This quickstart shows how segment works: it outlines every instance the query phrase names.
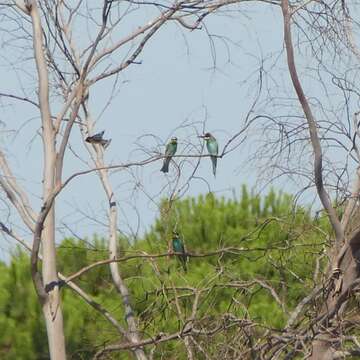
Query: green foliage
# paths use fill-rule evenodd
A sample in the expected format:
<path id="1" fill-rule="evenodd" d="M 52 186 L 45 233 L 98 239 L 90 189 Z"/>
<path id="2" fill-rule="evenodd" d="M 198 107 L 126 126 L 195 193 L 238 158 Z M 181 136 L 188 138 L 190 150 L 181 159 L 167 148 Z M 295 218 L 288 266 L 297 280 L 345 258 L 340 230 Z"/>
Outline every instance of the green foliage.
<path id="1" fill-rule="evenodd" d="M 46 335 L 44 323 L 41 315 L 41 311 L 34 291 L 30 273 L 30 266 L 29 257 L 19 250 L 13 254 L 11 263 L 7 266 L 1 263 L 0 292 L 0 358 L 12 360 L 33 359 L 48 359 L 49 356 L 46 341 Z"/>
<path id="2" fill-rule="evenodd" d="M 119 239 L 123 255 L 146 254 L 163 254 L 167 256 L 147 258 L 136 258 L 121 263 L 120 270 L 130 290 L 132 304 L 139 321 L 140 328 L 145 337 L 156 336 L 159 332 L 172 333 L 180 330 L 192 314 L 195 296 L 193 289 L 197 289 L 198 302 L 193 323 L 200 329 L 212 328 L 226 322 L 226 316 L 241 319 L 250 319 L 266 327 L 281 328 L 286 323 L 288 312 L 314 285 L 312 277 L 316 260 L 323 249 L 323 234 L 316 229 L 328 227 L 326 223 L 321 224 L 313 220 L 308 210 L 294 206 L 292 196 L 272 191 L 263 198 L 249 192 L 244 185 L 240 199 L 217 198 L 212 194 L 171 202 L 163 201 L 159 218 L 144 238 L 131 245 L 124 239 Z M 5 360 L 20 359 L 48 359 L 48 353 L 44 323 L 30 277 L 28 256 L 20 250 L 13 254 L 10 264 L 0 264 L 0 358 Z M 68 288 L 62 288 L 62 294 L 68 354 L 71 359 L 90 359 L 99 348 L 106 344 L 120 341 L 119 334 L 103 317 Z M 73 274 L 83 267 L 107 257 L 106 241 L 95 236 L 91 241 L 64 239 L 58 249 L 59 271 L 66 275 Z M 115 316 L 120 323 L 125 326 L 122 303 L 112 284 L 108 266 L 98 266 L 76 279 L 76 283 Z M 190 259 L 186 274 L 175 257 L 166 255 L 171 247 L 171 234 L 173 230 L 178 231 L 189 253 L 199 255 Z M 182 342 L 174 341 L 158 345 L 154 358 L 171 358 L 186 359 L 186 352 Z M 236 328 L 230 327 L 212 337 L 211 344 L 202 344 L 215 356 L 221 352 L 221 347 L 233 336 L 238 336 Z M 131 354 L 125 353 L 110 355 L 115 359 L 131 359 Z M 203 358 L 199 352 L 196 358 Z"/>

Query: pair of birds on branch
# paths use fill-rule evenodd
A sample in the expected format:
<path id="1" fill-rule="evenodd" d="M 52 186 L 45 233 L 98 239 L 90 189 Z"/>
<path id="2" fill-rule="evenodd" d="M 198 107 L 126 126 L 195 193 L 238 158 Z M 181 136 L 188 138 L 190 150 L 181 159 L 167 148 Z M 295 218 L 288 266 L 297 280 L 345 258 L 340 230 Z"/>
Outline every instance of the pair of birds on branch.
<path id="1" fill-rule="evenodd" d="M 204 135 L 200 135 L 199 138 L 203 138 L 205 140 L 206 144 L 212 163 L 213 173 L 216 177 L 216 173 L 218 150 L 218 145 L 217 141 L 214 136 L 209 133 L 205 133 Z M 167 145 L 165 151 L 165 157 L 161 171 L 165 173 L 169 172 L 169 165 L 172 158 L 175 154 L 177 150 L 178 139 L 174 136 Z M 103 131 L 86 138 L 85 141 L 89 143 L 102 145 L 106 149 L 109 145 L 112 139 L 104 139 L 103 136 L 106 131 Z"/>
<path id="2" fill-rule="evenodd" d="M 217 141 L 213 135 L 209 133 L 206 133 L 197 137 L 205 139 L 206 144 L 212 163 L 213 173 L 216 177 L 217 158 L 218 154 L 218 145 Z M 166 158 L 164 160 L 163 165 L 161 169 L 162 172 L 167 173 L 169 169 L 169 166 L 171 159 L 175 154 L 177 150 L 177 143 L 178 139 L 174 136 L 167 145 L 165 150 L 165 154 Z"/>

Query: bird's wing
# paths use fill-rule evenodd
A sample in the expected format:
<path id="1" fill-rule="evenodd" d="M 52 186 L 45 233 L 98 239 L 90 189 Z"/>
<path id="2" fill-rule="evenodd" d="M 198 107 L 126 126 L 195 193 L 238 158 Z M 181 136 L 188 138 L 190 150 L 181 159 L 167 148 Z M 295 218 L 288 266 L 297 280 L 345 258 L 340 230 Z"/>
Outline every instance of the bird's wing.
<path id="1" fill-rule="evenodd" d="M 170 143 L 166 145 L 165 154 L 166 155 L 170 155 L 171 149 L 171 144 Z"/>
<path id="2" fill-rule="evenodd" d="M 101 132 L 93 135 L 94 136 L 90 136 L 87 138 L 91 141 L 95 142 L 99 142 L 103 140 L 104 131 Z"/>
<path id="3" fill-rule="evenodd" d="M 212 141 L 207 143 L 208 153 L 209 151 L 210 155 L 217 155 L 218 153 L 218 143 L 216 141 Z"/>
<path id="4" fill-rule="evenodd" d="M 181 248 L 181 252 L 184 253 L 185 253 L 185 248 L 183 242 L 180 243 Z"/>
<path id="5" fill-rule="evenodd" d="M 170 156 L 170 155 L 174 155 L 174 154 L 176 151 L 176 146 L 175 148 L 174 144 L 168 143 L 170 144 L 167 144 L 165 152 L 165 155 Z"/>
<path id="6" fill-rule="evenodd" d="M 218 144 L 216 140 L 214 141 L 214 145 L 216 156 L 218 153 Z"/>

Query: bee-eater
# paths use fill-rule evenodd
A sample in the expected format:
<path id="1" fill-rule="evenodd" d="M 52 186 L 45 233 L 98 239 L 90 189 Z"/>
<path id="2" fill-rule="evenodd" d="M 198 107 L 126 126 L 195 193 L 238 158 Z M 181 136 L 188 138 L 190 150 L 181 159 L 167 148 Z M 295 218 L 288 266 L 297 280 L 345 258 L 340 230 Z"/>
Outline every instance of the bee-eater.
<path id="1" fill-rule="evenodd" d="M 200 135 L 199 137 L 204 139 L 206 142 L 207 149 L 210 155 L 212 163 L 213 171 L 214 176 L 216 176 L 217 159 L 218 151 L 218 145 L 217 141 L 214 136 L 213 136 L 209 133 L 205 133 L 204 135 Z"/>
<path id="2" fill-rule="evenodd" d="M 108 140 L 103 138 L 104 132 L 106 131 L 103 131 L 88 137 L 85 140 L 86 142 L 96 144 L 101 144 L 104 148 L 105 149 L 108 147 L 111 141 L 111 139 Z"/>
<path id="3" fill-rule="evenodd" d="M 167 173 L 169 169 L 169 164 L 173 155 L 175 155 L 175 154 L 177 150 L 177 140 L 179 140 L 175 137 L 172 137 L 170 141 L 167 145 L 165 151 L 165 155 L 166 157 L 164 158 L 163 165 L 160 171 Z"/>
<path id="4" fill-rule="evenodd" d="M 177 253 L 181 253 L 178 256 L 179 259 L 185 272 L 187 271 L 187 265 L 186 267 L 187 260 L 188 258 L 185 250 L 184 245 L 180 238 L 178 233 L 174 231 L 173 233 L 173 237 L 172 242 L 173 251 Z"/>

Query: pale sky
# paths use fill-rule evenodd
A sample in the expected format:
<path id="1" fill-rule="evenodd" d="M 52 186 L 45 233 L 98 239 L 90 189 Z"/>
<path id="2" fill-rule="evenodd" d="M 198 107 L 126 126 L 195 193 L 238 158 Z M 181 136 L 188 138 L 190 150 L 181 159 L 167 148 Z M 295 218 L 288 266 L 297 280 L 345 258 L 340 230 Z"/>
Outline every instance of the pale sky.
<path id="1" fill-rule="evenodd" d="M 139 151 L 139 143 L 148 150 L 155 150 L 160 142 L 164 144 L 172 135 L 179 138 L 178 154 L 190 143 L 198 145 L 195 128 L 190 126 L 179 128 L 182 124 L 193 124 L 199 132 L 202 128 L 202 122 L 206 119 L 206 130 L 216 135 L 221 149 L 229 138 L 240 129 L 256 95 L 258 71 L 262 58 L 267 76 L 264 82 L 262 99 L 257 108 L 267 114 L 277 110 L 266 102 L 269 87 L 280 97 L 296 97 L 289 82 L 283 49 L 282 20 L 279 8 L 261 4 L 244 4 L 239 7 L 242 11 L 225 15 L 209 16 L 206 21 L 206 29 L 189 32 L 173 23 L 167 25 L 151 39 L 138 59 L 142 64 L 129 66 L 118 78 L 118 93 L 102 114 L 103 106 L 108 102 L 113 82 L 107 81 L 93 87 L 90 93 L 90 104 L 94 117 L 97 121 L 96 130 L 105 130 L 105 138 L 112 138 L 112 143 L 106 151 L 106 159 L 109 164 L 116 164 L 147 157 Z M 161 160 L 131 172 L 121 171 L 112 174 L 111 179 L 119 205 L 119 229 L 127 234 L 137 232 L 141 234 L 149 228 L 158 213 L 159 200 L 168 194 L 166 176 L 160 172 Z M 41 184 L 41 141 L 34 131 L 40 127 L 40 121 L 31 105 L 15 104 L 0 108 L 0 120 L 5 123 L 2 143 L 20 183 L 27 189 L 38 210 Z M 106 236 L 107 232 L 105 215 L 107 208 L 105 196 L 96 174 L 91 174 L 77 179 L 60 195 L 57 202 L 58 240 L 72 233 L 62 225 L 66 223 L 80 238 L 95 233 Z M 258 127 L 250 129 L 251 138 L 234 151 L 219 161 L 217 177 L 213 179 L 209 158 L 203 159 L 196 175 L 205 178 L 210 186 L 200 179 L 193 179 L 184 195 L 205 194 L 210 190 L 220 195 L 233 197 L 233 189 L 238 194 L 243 183 L 266 192 L 268 187 L 262 188 L 267 183 L 258 167 L 265 165 L 260 162 L 248 161 L 249 155 L 255 152 L 261 129 L 260 122 Z M 9 52 L 1 55 L 0 79 L 0 92 L 11 92 L 21 96 L 22 92 L 17 78 L 8 67 Z M 73 173 L 88 168 L 76 157 L 67 150 L 64 174 L 65 178 Z M 74 128 L 70 143 L 73 150 L 81 157 L 88 159 L 78 129 Z M 287 191 L 299 190 L 289 179 L 281 179 L 274 182 L 275 187 Z M 0 238 L 0 257 L 5 257 L 9 250 L 9 245 L 4 238 Z M 180 184 L 191 174 L 192 166 L 185 163 Z M 23 227 L 19 227 L 14 216 L 9 221 L 12 227 L 27 236 Z M 22 83 L 26 92 L 33 85 L 27 77 Z M 312 91 L 311 81 L 307 77 L 304 84 Z M 4 222 L 7 211 L 5 205 L 2 212 Z M 16 136 L 8 130 L 19 130 Z M 171 164 L 170 175 L 176 173 Z M 310 192 L 308 199 L 312 199 L 315 192 Z M 3 106 L 10 103 L 6 100 L 2 100 Z M 30 75 L 34 69 L 26 68 Z M 214 35 L 211 43 L 208 34 Z M 140 138 L 146 134 L 154 135 Z"/>

